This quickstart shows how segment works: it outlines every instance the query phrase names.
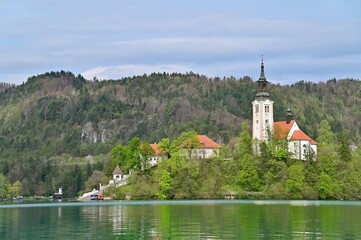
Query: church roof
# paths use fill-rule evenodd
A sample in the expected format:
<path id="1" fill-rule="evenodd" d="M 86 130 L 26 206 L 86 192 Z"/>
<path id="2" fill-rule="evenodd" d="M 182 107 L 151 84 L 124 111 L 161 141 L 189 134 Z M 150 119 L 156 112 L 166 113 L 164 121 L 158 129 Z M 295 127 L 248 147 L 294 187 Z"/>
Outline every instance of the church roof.
<path id="1" fill-rule="evenodd" d="M 222 148 L 221 146 L 207 136 L 205 135 L 197 135 L 198 138 L 203 148 Z"/>
<path id="2" fill-rule="evenodd" d="M 295 120 L 291 120 L 288 124 L 286 121 L 274 122 L 274 132 L 281 138 L 286 138 L 295 122 Z M 292 137 L 291 135 L 291 140 L 304 140 L 311 141 L 309 142 L 313 145 L 316 145 L 317 143 L 311 138 L 307 135 L 301 130 L 295 130 L 293 133 Z"/>
<path id="3" fill-rule="evenodd" d="M 295 122 L 296 121 L 292 120 L 288 123 L 286 121 L 274 122 L 274 130 L 277 135 L 281 138 L 286 138 L 288 134 Z"/>
<path id="4" fill-rule="evenodd" d="M 303 140 L 310 141 L 311 145 L 315 145 L 317 144 L 313 139 L 308 136 L 301 130 L 296 130 L 295 132 L 294 130 L 293 136 L 292 134 L 291 140 Z"/>
<path id="5" fill-rule="evenodd" d="M 154 155 L 160 155 L 160 151 L 158 145 L 159 144 L 149 144 L 152 148 L 154 152 Z"/>
<path id="6" fill-rule="evenodd" d="M 118 164 L 113 172 L 113 174 L 122 174 L 122 170 L 120 168 Z"/>

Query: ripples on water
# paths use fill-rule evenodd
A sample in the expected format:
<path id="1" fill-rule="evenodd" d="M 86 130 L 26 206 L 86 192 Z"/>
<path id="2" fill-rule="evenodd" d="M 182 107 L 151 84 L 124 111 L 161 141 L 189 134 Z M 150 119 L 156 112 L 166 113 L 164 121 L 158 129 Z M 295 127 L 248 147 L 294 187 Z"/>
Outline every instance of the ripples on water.
<path id="1" fill-rule="evenodd" d="M 217 201 L 210 200 L 206 201 L 154 201 L 66 202 L 6 204 L 0 205 L 0 239 L 361 239 L 361 202 L 344 201 L 253 201 L 223 200 Z"/>

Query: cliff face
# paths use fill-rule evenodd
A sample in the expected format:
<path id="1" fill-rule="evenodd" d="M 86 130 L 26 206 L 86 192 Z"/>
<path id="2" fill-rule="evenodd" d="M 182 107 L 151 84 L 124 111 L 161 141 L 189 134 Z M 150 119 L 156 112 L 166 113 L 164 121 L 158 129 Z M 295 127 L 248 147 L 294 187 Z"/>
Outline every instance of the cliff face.
<path id="1" fill-rule="evenodd" d="M 117 142 L 125 143 L 135 136 L 150 142 L 158 142 L 164 137 L 172 138 L 187 130 L 193 129 L 200 134 L 206 134 L 221 143 L 226 143 L 239 135 L 242 121 L 251 121 L 251 105 L 258 85 L 248 77 L 237 80 L 233 78 L 211 79 L 195 74 L 154 74 L 116 80 L 100 81 L 87 81 L 80 76 L 75 76 L 69 72 L 62 71 L 47 73 L 29 78 L 25 84 L 18 86 L 5 85 L 0 91 L 0 159 L 8 160 L 31 156 L 49 157 L 64 154 L 80 156 L 107 153 Z M 275 102 L 275 120 L 283 120 L 287 108 L 291 107 L 297 121 L 308 135 L 317 139 L 317 129 L 322 119 L 327 119 L 336 133 L 344 129 L 349 130 L 349 136 L 352 141 L 359 141 L 361 129 L 359 120 L 361 116 L 359 109 L 361 102 L 361 81 L 348 79 L 316 84 L 302 81 L 290 86 L 270 85 L 269 90 L 271 97 Z"/>

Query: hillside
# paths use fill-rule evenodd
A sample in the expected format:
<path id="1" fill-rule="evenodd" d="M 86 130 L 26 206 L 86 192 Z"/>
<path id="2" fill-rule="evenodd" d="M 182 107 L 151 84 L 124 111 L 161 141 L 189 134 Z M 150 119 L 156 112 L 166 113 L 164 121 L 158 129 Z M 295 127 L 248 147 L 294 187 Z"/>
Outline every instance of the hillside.
<path id="1" fill-rule="evenodd" d="M 225 144 L 240 134 L 242 121 L 251 121 L 251 106 L 258 84 L 249 77 L 240 78 L 211 79 L 197 74 L 153 74 L 115 80 L 99 81 L 87 81 L 81 75 L 76 76 L 69 72 L 60 71 L 47 73 L 29 78 L 26 83 L 19 86 L 2 84 L 0 90 L 0 160 L 12 160 L 32 157 L 44 159 L 65 154 L 76 156 L 96 155 L 100 153 L 107 153 L 118 142 L 125 143 L 135 136 L 150 142 L 158 142 L 164 137 L 174 137 L 187 130 L 193 129 L 202 134 L 206 134 L 220 143 Z M 269 85 L 269 91 L 274 102 L 275 120 L 283 120 L 286 108 L 290 107 L 302 129 L 313 138 L 317 138 L 317 131 L 320 121 L 325 118 L 329 121 L 334 132 L 339 133 L 342 129 L 346 131 L 352 141 L 357 142 L 361 139 L 360 109 L 361 99 L 361 81 L 350 79 L 339 80 L 333 79 L 326 82 L 314 83 L 302 81 L 289 86 Z"/>

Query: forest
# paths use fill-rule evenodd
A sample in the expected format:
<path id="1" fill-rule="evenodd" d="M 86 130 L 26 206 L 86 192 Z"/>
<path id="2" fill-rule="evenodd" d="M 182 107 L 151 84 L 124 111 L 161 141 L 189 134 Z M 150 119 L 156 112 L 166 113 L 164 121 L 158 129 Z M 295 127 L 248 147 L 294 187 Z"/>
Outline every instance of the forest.
<path id="1" fill-rule="evenodd" d="M 59 186 L 63 186 L 66 196 L 73 197 L 94 186 L 90 179 L 105 182 L 110 176 L 114 162 L 111 152 L 118 145 L 125 146 L 135 138 L 144 143 L 155 143 L 165 138 L 176 139 L 184 132 L 193 130 L 199 134 L 206 134 L 223 146 L 223 159 L 233 159 L 233 161 L 196 159 L 180 160 L 174 156 L 151 171 L 139 172 L 142 176 L 131 186 L 146 186 L 137 182 L 141 180 L 155 184 L 146 188 L 153 193 L 142 194 L 159 198 L 181 198 L 185 196 L 195 198 L 204 196 L 215 197 L 222 192 L 231 191 L 246 194 L 259 191 L 270 197 L 284 196 L 297 197 L 284 192 L 290 176 L 304 175 L 303 187 L 311 191 L 302 192 L 302 198 L 330 198 L 341 199 L 357 198 L 357 184 L 353 185 L 355 190 L 352 197 L 346 187 L 352 184 L 351 177 L 358 183 L 359 148 L 347 154 L 351 156 L 346 162 L 337 149 L 341 146 L 357 145 L 361 135 L 361 126 L 358 120 L 361 116 L 361 81 L 353 79 L 331 79 L 324 82 L 315 83 L 304 81 L 285 86 L 269 84 L 269 92 L 274 103 L 275 121 L 283 120 L 287 108 L 291 107 L 297 122 L 308 135 L 320 142 L 322 122 L 326 121 L 333 136 L 326 144 L 319 143 L 320 150 L 318 160 L 314 162 L 295 162 L 287 157 L 283 159 L 276 159 L 267 150 L 262 156 L 246 155 L 237 153 L 241 147 L 237 145 L 245 123 L 250 123 L 252 103 L 257 90 L 257 83 L 247 76 L 237 79 L 233 77 L 225 78 L 209 78 L 195 73 L 179 74 L 157 73 L 114 80 L 94 81 L 85 80 L 81 75 L 76 76 L 70 72 L 61 71 L 47 73 L 31 77 L 21 85 L 0 84 L 0 184 L 4 183 L 7 194 L 11 191 L 24 195 L 51 195 Z M 317 188 L 321 176 L 327 182 L 335 183 L 335 179 L 344 181 L 333 188 L 332 194 L 320 195 Z M 186 180 L 198 185 L 186 193 L 173 192 L 179 189 L 178 184 L 185 181 L 184 176 L 194 176 Z M 240 179 L 252 177 L 252 172 L 256 173 L 258 181 L 250 181 L 257 186 L 251 188 L 245 187 Z M 169 190 L 159 191 L 159 179 L 166 178 L 170 176 Z M 212 187 L 212 182 L 219 185 L 220 189 L 211 194 L 205 191 L 207 182 Z M 250 167 L 251 171 L 233 172 Z M 190 195 L 190 191 L 199 194 L 203 196 Z M 218 181 L 217 173 L 223 180 Z M 134 196 L 143 196 L 132 192 Z M 213 179 L 203 179 L 207 176 Z"/>

